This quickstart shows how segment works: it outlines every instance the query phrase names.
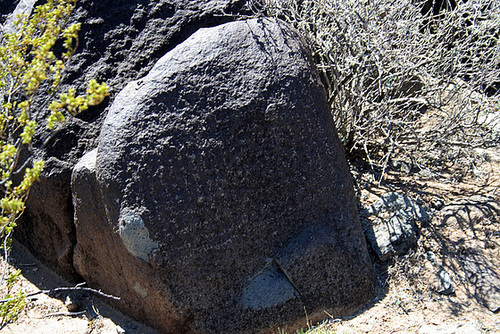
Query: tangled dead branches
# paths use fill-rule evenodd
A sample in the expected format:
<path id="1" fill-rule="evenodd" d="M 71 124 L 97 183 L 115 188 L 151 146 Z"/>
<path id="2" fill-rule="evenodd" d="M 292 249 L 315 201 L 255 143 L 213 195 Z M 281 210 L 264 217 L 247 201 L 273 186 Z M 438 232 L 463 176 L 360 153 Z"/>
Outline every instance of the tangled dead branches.
<path id="1" fill-rule="evenodd" d="M 471 148 L 498 144 L 500 131 L 493 126 L 500 118 L 500 104 L 498 100 L 500 85 L 500 3 L 483 0 L 462 2 L 435 15 L 431 12 L 422 15 L 422 3 L 414 0 L 326 0 L 266 0 L 261 3 L 262 10 L 268 15 L 280 18 L 294 25 L 309 40 L 326 89 L 337 129 L 347 151 L 354 154 L 364 153 L 373 167 L 384 171 L 390 160 L 395 157 L 407 159 L 422 169 L 437 171 L 446 164 L 472 164 L 474 159 Z"/>

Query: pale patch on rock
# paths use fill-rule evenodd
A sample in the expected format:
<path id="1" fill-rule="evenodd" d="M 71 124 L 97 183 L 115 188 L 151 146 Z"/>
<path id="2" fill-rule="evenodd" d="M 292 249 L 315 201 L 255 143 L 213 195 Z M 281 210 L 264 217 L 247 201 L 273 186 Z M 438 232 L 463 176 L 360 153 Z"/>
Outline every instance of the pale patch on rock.
<path id="1" fill-rule="evenodd" d="M 134 256 L 139 259 L 149 263 L 149 257 L 154 250 L 158 248 L 158 244 L 150 238 L 149 232 L 144 223 L 141 217 L 132 213 L 126 213 L 120 221 L 119 234 L 127 250 Z"/>
<path id="2" fill-rule="evenodd" d="M 257 276 L 251 279 L 251 280 L 247 287 L 243 289 L 242 301 L 244 308 L 248 308 L 258 310 L 278 305 L 298 296 L 300 295 L 288 279 L 284 273 L 280 270 L 275 261 L 271 259 Z"/>

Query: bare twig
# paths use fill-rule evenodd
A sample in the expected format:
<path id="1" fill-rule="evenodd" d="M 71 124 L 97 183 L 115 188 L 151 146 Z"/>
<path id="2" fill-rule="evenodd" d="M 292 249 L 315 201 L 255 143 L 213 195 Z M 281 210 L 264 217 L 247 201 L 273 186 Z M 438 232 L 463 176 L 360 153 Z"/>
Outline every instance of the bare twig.
<path id="1" fill-rule="evenodd" d="M 82 287 L 86 283 L 80 283 L 73 287 L 60 287 L 52 289 L 45 290 L 41 290 L 27 294 L 25 298 L 29 298 L 37 295 L 42 294 L 50 295 L 58 292 L 67 291 L 85 291 L 93 293 L 103 297 L 115 300 L 119 300 L 122 298 L 107 294 L 102 292 L 102 291 L 86 287 Z M 14 299 L 12 298 L 7 298 L 9 299 L 4 299 L 0 300 L 0 303 L 4 303 Z"/>
<path id="2" fill-rule="evenodd" d="M 473 155 L 467 154 L 487 134 L 494 136 L 492 130 L 480 123 L 481 114 L 488 113 L 500 119 L 500 105 L 497 101 L 500 94 L 500 48 L 497 36 L 500 32 L 500 3 L 483 0 L 462 1 L 454 10 L 443 12 L 436 16 L 422 16 L 419 5 L 411 0 L 378 0 L 364 1 L 324 0 L 264 0 L 263 7 L 268 15 L 279 17 L 286 20 L 302 32 L 310 42 L 318 66 L 340 137 L 347 151 L 364 151 L 373 168 L 385 168 L 393 156 L 408 152 L 407 158 L 420 166 L 431 168 L 448 161 L 457 161 L 457 157 L 473 160 Z M 424 143 L 434 142 L 432 153 Z M 382 164 L 379 152 L 385 152 Z M 433 131 L 420 131 L 423 127 Z"/>
<path id="3" fill-rule="evenodd" d="M 40 319 L 41 319 L 53 316 L 77 316 L 82 315 L 86 313 L 86 311 L 70 312 L 66 312 L 62 311 L 64 312 L 56 312 L 47 314 L 37 318 Z"/>

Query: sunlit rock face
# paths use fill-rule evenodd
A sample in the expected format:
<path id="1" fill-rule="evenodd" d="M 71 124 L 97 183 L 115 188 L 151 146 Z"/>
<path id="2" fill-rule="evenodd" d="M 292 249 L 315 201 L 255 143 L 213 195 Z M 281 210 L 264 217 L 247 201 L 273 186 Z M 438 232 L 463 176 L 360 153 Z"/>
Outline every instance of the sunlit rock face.
<path id="1" fill-rule="evenodd" d="M 121 307 L 168 333 L 255 333 L 297 323 L 305 318 L 304 308 L 312 320 L 331 314 L 344 314 L 365 303 L 374 295 L 375 281 L 358 218 L 350 174 L 309 49 L 297 32 L 283 22 L 269 19 L 252 19 L 200 30 L 160 59 L 146 77 L 128 84 L 116 97 L 101 129 L 97 151 L 86 156 L 75 170 L 72 178 L 77 236 L 75 267 L 87 281 L 122 298 Z"/>

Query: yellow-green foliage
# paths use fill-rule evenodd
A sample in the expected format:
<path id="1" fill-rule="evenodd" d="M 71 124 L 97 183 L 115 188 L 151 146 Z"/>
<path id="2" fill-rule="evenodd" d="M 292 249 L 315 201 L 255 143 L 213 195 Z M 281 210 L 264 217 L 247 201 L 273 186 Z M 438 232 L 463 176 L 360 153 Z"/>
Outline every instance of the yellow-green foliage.
<path id="1" fill-rule="evenodd" d="M 69 24 L 69 19 L 77 0 L 51 0 L 37 7 L 31 15 L 18 16 L 13 33 L 0 34 L 0 197 L 0 237 L 2 241 L 0 247 L 3 251 L 5 261 L 7 260 L 10 238 L 16 220 L 25 208 L 25 201 L 32 185 L 40 176 L 44 165 L 43 161 L 32 161 L 30 156 L 32 140 L 39 125 L 32 117 L 34 108 L 40 108 L 40 101 L 50 101 L 49 106 L 50 114 L 47 119 L 47 127 L 52 130 L 56 124 L 65 122 L 64 112 L 73 116 L 93 105 L 99 104 L 108 94 L 108 86 L 92 80 L 88 83 L 88 87 L 85 95 L 79 96 L 74 88 L 58 95 L 58 89 L 60 85 L 65 65 L 74 54 L 78 44 L 79 23 Z M 0 305 L 0 323 L 4 324 L 13 319 L 23 305 L 21 292 L 16 298 L 8 297 L 9 301 Z M 52 49 L 57 42 L 61 42 L 63 50 L 59 58 Z M 28 160 L 20 161 L 21 152 L 28 152 Z M 0 283 L 4 282 L 7 275 L 1 272 Z M 17 277 L 18 274 L 9 276 L 8 282 Z"/>
<path id="2" fill-rule="evenodd" d="M 16 270 L 13 272 L 9 273 L 5 283 L 7 291 L 4 296 L 5 299 L 3 301 L 0 305 L 0 328 L 4 327 L 8 323 L 17 319 L 19 312 L 23 309 L 26 304 L 26 300 L 24 291 L 22 290 L 16 293 L 11 293 L 12 288 L 21 274 L 21 270 Z"/>

